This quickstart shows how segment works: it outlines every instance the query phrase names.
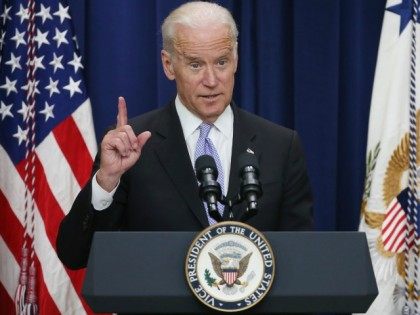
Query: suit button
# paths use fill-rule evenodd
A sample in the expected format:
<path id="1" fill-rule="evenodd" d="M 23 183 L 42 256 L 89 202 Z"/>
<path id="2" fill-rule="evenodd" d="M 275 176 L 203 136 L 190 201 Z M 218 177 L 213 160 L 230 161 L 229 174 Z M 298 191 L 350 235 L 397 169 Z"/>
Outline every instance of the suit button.
<path id="1" fill-rule="evenodd" d="M 82 224 L 83 231 L 86 231 L 88 229 L 91 217 L 91 215 L 89 212 L 85 217 Z"/>

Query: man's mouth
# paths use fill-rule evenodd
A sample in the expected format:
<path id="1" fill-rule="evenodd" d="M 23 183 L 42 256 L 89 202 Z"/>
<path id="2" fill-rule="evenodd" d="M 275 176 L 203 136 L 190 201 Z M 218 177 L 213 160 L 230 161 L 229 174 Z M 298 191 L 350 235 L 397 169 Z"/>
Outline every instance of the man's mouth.
<path id="1" fill-rule="evenodd" d="M 213 100 L 217 98 L 220 94 L 213 94 L 209 95 L 203 95 L 201 96 L 207 100 Z"/>

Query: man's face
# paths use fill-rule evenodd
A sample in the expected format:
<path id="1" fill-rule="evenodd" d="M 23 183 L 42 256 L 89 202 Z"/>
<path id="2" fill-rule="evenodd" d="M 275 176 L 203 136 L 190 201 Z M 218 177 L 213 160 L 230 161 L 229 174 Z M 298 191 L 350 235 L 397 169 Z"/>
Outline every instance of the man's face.
<path id="1" fill-rule="evenodd" d="M 192 112 L 202 119 L 210 123 L 214 122 L 217 118 L 231 102 L 234 84 L 234 77 L 237 67 L 237 58 L 234 51 L 234 47 L 227 26 L 219 25 L 195 29 L 178 26 L 176 40 L 174 44 L 175 51 L 172 58 L 167 51 L 162 51 L 162 62 L 166 76 L 171 80 L 176 80 L 177 90 L 183 104 Z"/>

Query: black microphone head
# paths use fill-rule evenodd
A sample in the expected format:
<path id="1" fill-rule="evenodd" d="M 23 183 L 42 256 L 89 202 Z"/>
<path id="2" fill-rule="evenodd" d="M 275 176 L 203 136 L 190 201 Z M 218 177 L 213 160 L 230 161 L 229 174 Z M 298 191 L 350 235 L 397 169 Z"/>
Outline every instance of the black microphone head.
<path id="1" fill-rule="evenodd" d="M 208 168 L 212 169 L 215 177 L 217 178 L 218 174 L 217 167 L 215 161 L 213 157 L 209 155 L 203 155 L 199 157 L 198 157 L 196 161 L 195 162 L 195 167 L 196 175 L 199 179 L 200 175 L 204 170 Z"/>
<path id="2" fill-rule="evenodd" d="M 259 172 L 259 166 L 257 158 L 254 154 L 246 152 L 245 152 L 241 154 L 238 159 L 239 170 L 239 174 L 241 177 L 244 168 L 250 166 L 254 168 L 257 173 Z"/>

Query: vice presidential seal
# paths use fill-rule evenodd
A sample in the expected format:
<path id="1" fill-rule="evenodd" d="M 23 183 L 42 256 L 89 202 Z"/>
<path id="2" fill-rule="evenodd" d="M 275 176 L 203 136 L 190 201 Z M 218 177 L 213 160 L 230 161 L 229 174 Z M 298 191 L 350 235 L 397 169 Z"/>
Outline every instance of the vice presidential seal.
<path id="1" fill-rule="evenodd" d="M 226 312 L 232 312 L 244 310 L 253 306 L 263 299 L 269 290 L 273 281 L 275 264 L 272 250 L 268 242 L 262 234 L 251 226 L 240 222 L 226 221 L 211 226 L 199 233 L 190 246 L 186 259 L 185 268 L 187 281 L 194 295 L 203 303 L 211 308 Z"/>

